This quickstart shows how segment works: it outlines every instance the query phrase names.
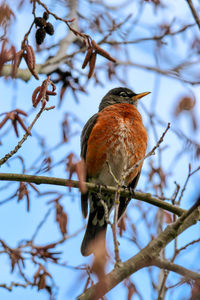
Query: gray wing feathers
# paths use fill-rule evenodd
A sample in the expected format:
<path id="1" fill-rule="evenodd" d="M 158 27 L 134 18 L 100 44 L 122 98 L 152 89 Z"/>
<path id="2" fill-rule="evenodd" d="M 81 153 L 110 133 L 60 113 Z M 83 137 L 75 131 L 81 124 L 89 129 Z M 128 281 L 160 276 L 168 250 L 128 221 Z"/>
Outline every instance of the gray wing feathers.
<path id="1" fill-rule="evenodd" d="M 87 145 L 90 134 L 97 120 L 98 114 L 96 114 L 92 116 L 85 125 L 82 132 L 81 137 L 81 156 L 85 161 L 86 159 Z M 81 206 L 83 217 L 86 218 L 88 213 L 88 193 L 87 191 L 84 195 L 82 192 L 81 197 Z M 86 173 L 86 182 L 88 179 L 88 177 Z"/>
<path id="2" fill-rule="evenodd" d="M 84 160 L 86 159 L 87 143 L 91 132 L 97 120 L 98 114 L 96 114 L 92 116 L 85 125 L 82 132 L 81 137 L 81 156 Z"/>

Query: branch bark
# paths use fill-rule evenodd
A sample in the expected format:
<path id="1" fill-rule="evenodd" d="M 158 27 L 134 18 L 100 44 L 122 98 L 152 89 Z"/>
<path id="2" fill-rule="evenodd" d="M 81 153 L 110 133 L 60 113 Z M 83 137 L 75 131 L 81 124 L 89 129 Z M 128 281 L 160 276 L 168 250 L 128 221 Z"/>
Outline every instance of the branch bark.
<path id="1" fill-rule="evenodd" d="M 28 175 L 24 174 L 6 173 L 0 173 L 0 181 L 10 181 L 27 182 L 31 182 L 37 184 L 46 184 L 72 187 L 75 188 L 79 188 L 79 182 L 74 180 L 68 180 L 60 178 L 43 176 Z M 154 197 L 149 193 L 133 192 L 128 189 L 121 188 L 120 191 L 120 195 L 126 197 L 130 196 L 135 199 L 148 203 L 163 209 L 180 216 L 187 211 L 183 209 L 175 206 L 162 200 L 158 199 Z M 96 185 L 92 183 L 88 183 L 86 182 L 85 184 L 87 187 L 89 191 L 99 192 L 99 185 Z M 106 191 L 112 193 L 116 193 L 116 188 L 111 186 L 101 186 L 101 192 Z"/>
<path id="2" fill-rule="evenodd" d="M 198 26 L 200 30 L 200 20 L 198 16 L 197 12 L 193 4 L 192 0 L 187 0 L 187 2 L 189 6 L 193 16 L 195 20 L 197 25 L 198 25 Z"/>
<path id="3" fill-rule="evenodd" d="M 170 271 L 172 271 L 189 279 L 196 280 L 196 279 L 200 279 L 200 274 L 196 272 L 191 271 L 191 270 L 176 264 L 171 263 L 166 260 L 155 259 L 153 262 L 153 265 L 158 267 L 162 269 L 166 269 Z"/>
<path id="4" fill-rule="evenodd" d="M 140 252 L 114 269 L 109 273 L 105 276 L 104 281 L 107 283 L 103 285 L 99 282 L 88 289 L 77 298 L 79 300 L 83 300 L 96 299 L 96 290 L 100 291 L 99 292 L 98 297 L 101 297 L 126 278 L 134 273 L 139 270 L 145 267 L 152 266 L 154 261 L 159 255 L 160 251 L 164 248 L 173 240 L 184 231 L 189 227 L 193 225 L 198 221 L 200 216 L 200 212 L 199 208 L 197 208 L 188 215 L 188 212 L 192 210 L 190 210 L 183 214 L 174 224 L 168 225 L 166 229 L 154 239 L 144 248 Z M 99 289 L 100 285 L 103 288 Z"/>

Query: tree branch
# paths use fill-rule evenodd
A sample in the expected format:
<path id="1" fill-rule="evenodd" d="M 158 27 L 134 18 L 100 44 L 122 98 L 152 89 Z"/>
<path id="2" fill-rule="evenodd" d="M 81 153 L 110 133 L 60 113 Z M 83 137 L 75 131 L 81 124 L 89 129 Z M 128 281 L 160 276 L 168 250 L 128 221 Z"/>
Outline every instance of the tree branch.
<path id="1" fill-rule="evenodd" d="M 93 298 L 97 289 L 99 292 L 98 297 L 101 297 L 126 278 L 142 268 L 153 265 L 153 261 L 157 258 L 161 250 L 179 235 L 189 227 L 193 225 L 198 221 L 200 216 L 200 212 L 198 208 L 193 211 L 193 207 L 189 211 L 192 211 L 189 215 L 187 210 L 174 224 L 168 225 L 166 229 L 154 239 L 144 248 L 137 254 L 114 269 L 109 273 L 105 276 L 104 281 L 107 283 L 103 285 L 99 282 L 88 289 L 77 298 L 79 300 L 86 300 L 93 299 Z M 101 291 L 98 287 L 102 286 Z"/>
<path id="2" fill-rule="evenodd" d="M 193 16 L 195 20 L 197 25 L 198 25 L 198 26 L 200 30 L 200 20 L 196 11 L 192 2 L 192 0 L 187 0 L 187 2 L 191 10 Z"/>
<path id="3" fill-rule="evenodd" d="M 168 269 L 166 270 L 172 271 L 181 275 L 189 279 L 194 279 L 192 280 L 200 279 L 200 274 L 196 272 L 194 272 L 189 269 L 183 267 L 179 265 L 171 263 L 166 260 L 161 260 L 157 258 L 153 261 L 153 265 L 163 269 Z"/>
<path id="4" fill-rule="evenodd" d="M 43 176 L 39 176 L 22 174 L 4 173 L 0 173 L 0 180 L 5 181 L 31 182 L 37 184 L 47 184 L 63 186 L 67 186 L 77 188 L 79 188 L 79 182 L 74 180 L 68 180 L 60 178 Z M 149 193 L 131 192 L 130 193 L 129 189 L 125 189 L 121 188 L 119 192 L 121 196 L 128 197 L 132 196 L 131 197 L 145 202 L 166 210 L 179 216 L 181 216 L 184 212 L 185 214 L 185 210 L 170 204 L 154 197 Z M 97 192 L 98 194 L 100 186 L 92 183 L 85 183 L 89 191 Z M 104 192 L 116 193 L 116 188 L 111 186 L 105 187 L 106 186 L 101 186 L 101 191 Z"/>
<path id="5" fill-rule="evenodd" d="M 45 107 L 41 107 L 40 111 L 37 114 L 31 124 L 28 128 L 28 132 L 25 133 L 23 137 L 18 143 L 14 149 L 7 154 L 2 158 L 0 160 L 0 167 L 21 148 L 22 144 L 25 142 L 29 135 L 29 133 L 36 122 L 42 113 L 44 111 Z"/>

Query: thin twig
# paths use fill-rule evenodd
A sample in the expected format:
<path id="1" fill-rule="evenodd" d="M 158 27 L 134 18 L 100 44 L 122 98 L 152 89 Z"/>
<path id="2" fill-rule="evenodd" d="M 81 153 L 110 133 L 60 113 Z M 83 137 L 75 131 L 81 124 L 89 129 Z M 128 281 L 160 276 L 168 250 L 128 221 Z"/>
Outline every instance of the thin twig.
<path id="1" fill-rule="evenodd" d="M 30 135 L 26 132 L 23 137 L 18 143 L 14 149 L 8 153 L 1 159 L 0 160 L 0 166 L 2 165 L 10 158 L 20 149 L 22 145 L 26 140 L 28 137 Z M 35 117 L 31 124 L 28 128 L 29 133 L 30 132 L 32 128 L 44 110 L 44 107 L 42 107 Z"/>
<path id="2" fill-rule="evenodd" d="M 179 265 L 171 263 L 166 260 L 161 260 L 158 258 L 157 258 L 154 260 L 152 265 L 158 266 L 157 267 L 166 269 L 170 271 L 172 271 L 181 275 L 187 278 L 192 279 L 200 279 L 200 274 L 196 272 L 194 272 Z"/>
<path id="3" fill-rule="evenodd" d="M 117 238 L 117 229 L 118 217 L 118 213 L 120 201 L 120 186 L 118 185 L 116 190 L 115 197 L 114 214 L 113 222 L 112 227 L 113 236 L 114 246 L 114 250 L 115 254 L 116 266 L 121 260 L 119 254 L 119 246 Z"/>
<path id="4" fill-rule="evenodd" d="M 155 155 L 155 151 L 160 145 L 163 141 L 166 134 L 170 127 L 170 123 L 168 123 L 167 127 L 160 138 L 157 143 L 148 154 L 147 154 L 141 159 L 134 164 L 129 171 L 129 173 L 132 172 L 133 169 L 138 167 L 145 159 L 153 155 Z"/>
<path id="5" fill-rule="evenodd" d="M 191 10 L 193 16 L 195 20 L 197 25 L 198 25 L 198 26 L 200 30 L 200 20 L 197 13 L 196 9 L 194 7 L 192 0 L 187 0 L 187 2 Z"/>

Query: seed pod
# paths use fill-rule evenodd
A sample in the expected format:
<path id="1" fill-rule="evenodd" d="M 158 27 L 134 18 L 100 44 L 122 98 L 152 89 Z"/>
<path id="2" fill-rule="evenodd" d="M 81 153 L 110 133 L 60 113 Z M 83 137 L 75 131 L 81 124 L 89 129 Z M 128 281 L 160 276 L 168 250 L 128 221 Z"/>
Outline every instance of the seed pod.
<path id="1" fill-rule="evenodd" d="M 46 25 L 46 22 L 44 18 L 40 17 L 36 17 L 34 20 L 34 22 L 36 25 L 37 26 L 42 28 L 43 27 Z"/>
<path id="2" fill-rule="evenodd" d="M 45 27 L 45 30 L 47 34 L 52 35 L 54 34 L 54 29 L 53 25 L 49 22 L 48 22 Z"/>
<path id="3" fill-rule="evenodd" d="M 89 68 L 88 78 L 89 80 L 92 76 L 95 68 L 96 58 L 96 52 L 93 52 L 91 56 L 91 58 L 89 62 L 90 70 Z"/>
<path id="4" fill-rule="evenodd" d="M 17 69 L 20 63 L 22 57 L 23 51 L 24 50 L 20 50 L 19 52 L 14 51 L 13 52 L 12 71 L 11 75 L 13 79 L 14 78 L 16 77 Z M 19 53 L 21 51 L 21 54 Z"/>
<path id="5" fill-rule="evenodd" d="M 27 116 L 27 113 L 20 109 L 15 109 L 15 113 L 16 112 L 19 114 L 23 114 L 21 115 Z"/>
<path id="6" fill-rule="evenodd" d="M 43 14 L 43 17 L 46 21 L 49 17 L 49 16 L 48 12 L 45 11 Z"/>
<path id="7" fill-rule="evenodd" d="M 23 56 L 27 64 L 29 70 L 36 79 L 39 80 L 38 74 L 36 73 L 35 68 L 34 70 L 35 66 L 35 57 L 34 55 L 34 60 L 32 57 L 32 61 L 28 61 L 28 53 L 24 53 Z M 30 55 L 29 60 L 31 60 L 31 56 Z M 34 68 L 33 68 L 30 66 L 34 66 Z"/>
<path id="8" fill-rule="evenodd" d="M 19 123 L 25 131 L 25 132 L 31 136 L 32 135 L 30 131 L 24 124 L 21 118 L 20 117 L 19 115 L 17 118 L 17 119 Z"/>
<path id="9" fill-rule="evenodd" d="M 92 48 L 89 48 L 87 52 L 84 60 L 82 65 L 82 69 L 84 69 L 88 63 L 91 58 L 92 52 L 93 51 Z"/>
<path id="10" fill-rule="evenodd" d="M 54 96 L 58 94 L 56 92 L 47 90 L 46 93 L 46 95 L 53 95 Z"/>
<path id="11" fill-rule="evenodd" d="M 35 108 L 40 100 L 39 101 L 38 100 L 38 95 L 39 97 L 38 93 L 40 92 L 41 86 L 39 86 L 33 91 L 32 98 L 32 103 Z M 39 98 L 41 99 L 43 97 Z"/>
<path id="12" fill-rule="evenodd" d="M 35 68 L 35 56 L 33 48 L 29 45 L 28 44 L 26 48 L 27 56 L 27 62 L 29 69 L 30 69 L 34 70 Z"/>
<path id="13" fill-rule="evenodd" d="M 39 28 L 36 32 L 35 39 L 36 37 L 36 41 L 38 45 L 42 44 L 45 38 L 46 34 L 45 29 L 43 28 Z"/>
<path id="14" fill-rule="evenodd" d="M 111 56 L 110 55 L 108 52 L 103 49 L 93 40 L 91 41 L 92 45 L 98 54 L 104 57 L 113 62 L 116 62 L 116 59 L 115 59 Z"/>

